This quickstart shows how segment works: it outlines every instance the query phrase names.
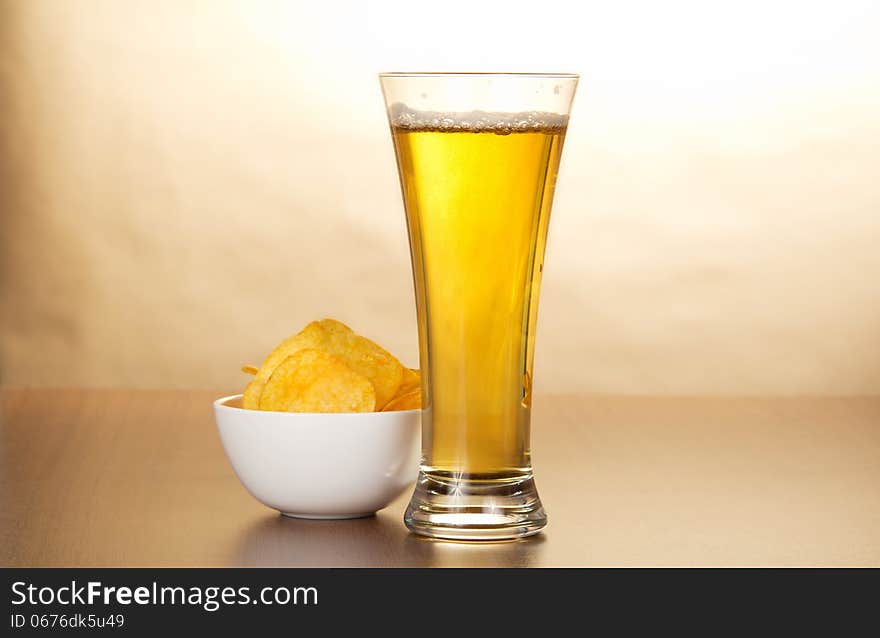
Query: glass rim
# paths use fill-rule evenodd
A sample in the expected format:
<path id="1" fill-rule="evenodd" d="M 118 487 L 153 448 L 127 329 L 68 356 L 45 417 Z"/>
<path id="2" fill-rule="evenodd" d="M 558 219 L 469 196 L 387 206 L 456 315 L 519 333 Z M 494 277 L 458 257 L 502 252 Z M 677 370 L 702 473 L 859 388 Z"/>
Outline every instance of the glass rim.
<path id="1" fill-rule="evenodd" d="M 532 79 L 566 79 L 577 80 L 580 78 L 579 74 L 573 73 L 529 73 L 507 72 L 407 72 L 394 71 L 390 72 L 382 72 L 377 75 L 381 78 L 452 78 L 459 77 L 463 78 L 486 77 L 499 77 Z"/>

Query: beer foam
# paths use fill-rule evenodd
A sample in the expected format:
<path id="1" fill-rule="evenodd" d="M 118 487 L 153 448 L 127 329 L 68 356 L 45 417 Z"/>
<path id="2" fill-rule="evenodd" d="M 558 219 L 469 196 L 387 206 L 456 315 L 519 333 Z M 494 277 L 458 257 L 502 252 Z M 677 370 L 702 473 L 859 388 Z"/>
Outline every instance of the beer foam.
<path id="1" fill-rule="evenodd" d="M 415 131 L 448 132 L 491 132 L 503 135 L 520 132 L 563 132 L 567 127 L 569 116 L 555 113 L 535 111 L 513 113 L 503 112 L 487 112 L 478 110 L 467 112 L 444 112 L 415 110 L 399 102 L 391 105 L 389 109 L 389 120 L 393 128 Z"/>

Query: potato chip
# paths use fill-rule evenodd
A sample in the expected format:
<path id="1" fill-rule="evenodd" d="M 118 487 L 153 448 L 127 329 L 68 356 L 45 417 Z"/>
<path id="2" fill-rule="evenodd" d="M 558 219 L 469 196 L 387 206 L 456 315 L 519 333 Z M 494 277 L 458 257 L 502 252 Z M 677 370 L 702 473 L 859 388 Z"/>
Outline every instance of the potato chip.
<path id="1" fill-rule="evenodd" d="M 409 393 L 421 386 L 421 379 L 419 370 L 405 368 L 401 384 L 392 399 Z"/>
<path id="2" fill-rule="evenodd" d="M 243 397 L 242 404 L 245 409 L 259 409 L 260 399 L 264 386 L 276 368 L 288 357 L 305 348 L 320 348 L 326 339 L 325 333 L 318 322 L 312 321 L 303 330 L 282 342 L 267 356 L 252 382 L 246 387 Z"/>
<path id="3" fill-rule="evenodd" d="M 259 397 L 262 391 L 263 384 L 262 383 L 258 385 L 256 379 L 249 382 L 244 391 L 242 399 L 242 408 L 257 410 L 259 409 Z"/>
<path id="4" fill-rule="evenodd" d="M 257 367 L 250 365 L 245 365 L 241 367 L 241 371 L 247 374 L 255 375 L 257 374 L 259 370 Z"/>
<path id="5" fill-rule="evenodd" d="M 422 407 L 421 394 L 421 389 L 418 388 L 407 393 L 396 396 L 387 404 L 382 409 L 382 411 L 397 411 L 419 409 Z"/>
<path id="6" fill-rule="evenodd" d="M 393 398 L 401 384 L 406 369 L 394 356 L 372 341 L 355 333 L 347 325 L 332 319 L 323 319 L 319 323 L 324 332 L 325 338 L 322 349 L 344 361 L 352 370 L 364 376 L 373 384 L 376 396 L 376 405 L 381 406 Z"/>
<path id="7" fill-rule="evenodd" d="M 245 389 L 242 404 L 245 409 L 261 409 L 261 396 L 269 379 L 282 362 L 303 349 L 319 350 L 336 357 L 344 363 L 354 372 L 366 378 L 373 386 L 375 394 L 375 405 L 380 408 L 396 396 L 412 390 L 418 385 L 418 371 L 408 370 L 392 355 L 370 340 L 355 333 L 346 325 L 333 319 L 324 319 L 309 324 L 300 332 L 282 342 L 270 353 Z"/>
<path id="8" fill-rule="evenodd" d="M 404 368 L 403 375 L 403 380 L 394 395 L 382 408 L 383 413 L 391 405 L 391 410 L 409 410 L 414 408 L 404 407 L 393 407 L 398 404 L 398 399 L 409 394 L 419 394 L 416 408 L 421 407 L 422 377 L 420 372 L 411 368 Z M 413 402 L 410 398 L 402 403 L 408 405 Z"/>
<path id="9" fill-rule="evenodd" d="M 264 385 L 259 401 L 259 408 L 263 410 L 295 412 L 328 413 L 355 412 L 366 412 L 375 410 L 376 400 L 374 387 L 366 378 L 350 369 L 343 361 L 323 351 L 306 347 L 285 358 L 274 370 Z"/>

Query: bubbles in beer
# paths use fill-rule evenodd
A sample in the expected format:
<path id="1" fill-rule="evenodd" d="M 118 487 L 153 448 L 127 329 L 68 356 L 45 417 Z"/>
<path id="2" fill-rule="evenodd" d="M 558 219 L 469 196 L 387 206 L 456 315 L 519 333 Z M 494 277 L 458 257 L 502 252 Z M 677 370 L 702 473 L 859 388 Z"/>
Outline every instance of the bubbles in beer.
<path id="1" fill-rule="evenodd" d="M 450 132 L 491 132 L 502 135 L 520 132 L 560 132 L 566 129 L 569 116 L 555 113 L 534 111 L 514 113 L 477 111 L 465 112 L 443 112 L 414 110 L 399 102 L 393 104 L 389 109 L 389 119 L 393 128 L 415 131 Z"/>

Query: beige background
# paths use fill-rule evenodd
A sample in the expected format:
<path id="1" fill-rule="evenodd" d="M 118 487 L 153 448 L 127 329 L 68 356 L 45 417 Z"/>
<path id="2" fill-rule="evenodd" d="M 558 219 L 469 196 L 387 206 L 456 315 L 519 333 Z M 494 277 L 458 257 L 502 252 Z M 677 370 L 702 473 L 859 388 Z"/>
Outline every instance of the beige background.
<path id="1" fill-rule="evenodd" d="M 327 315 L 344 320 L 416 365 L 415 325 L 402 206 L 376 72 L 383 70 L 473 70 L 576 71 L 583 76 L 572 117 L 551 229 L 537 358 L 537 390 L 637 393 L 851 394 L 880 392 L 880 43 L 880 4 L 869 2 L 398 3 L 0 0 L 0 382 L 7 384 L 237 387 L 241 362 L 257 362 L 270 346 L 311 319 Z"/>

